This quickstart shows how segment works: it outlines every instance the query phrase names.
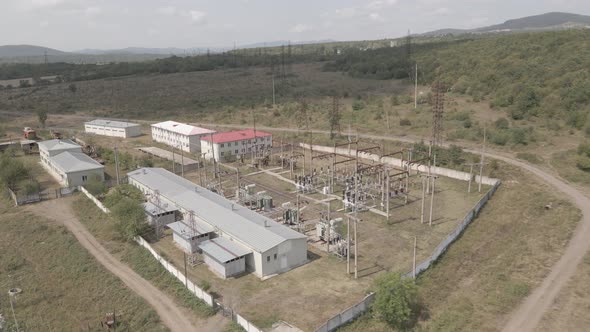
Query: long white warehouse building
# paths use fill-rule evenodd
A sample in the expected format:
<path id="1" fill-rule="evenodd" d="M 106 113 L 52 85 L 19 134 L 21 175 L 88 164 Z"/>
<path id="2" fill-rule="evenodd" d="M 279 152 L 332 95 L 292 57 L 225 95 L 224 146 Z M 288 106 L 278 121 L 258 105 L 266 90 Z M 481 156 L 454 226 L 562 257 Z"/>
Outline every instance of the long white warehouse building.
<path id="1" fill-rule="evenodd" d="M 230 271 L 233 275 L 240 265 L 240 259 L 244 260 L 246 270 L 252 272 L 261 279 L 290 270 L 307 262 L 307 240 L 306 236 L 236 203 L 193 183 L 162 168 L 141 168 L 128 174 L 129 183 L 137 187 L 146 195 L 159 195 L 159 198 L 175 205 L 183 215 L 185 220 L 192 219 L 195 224 L 208 226 L 214 230 L 209 241 L 200 242 L 199 246 L 209 267 L 225 278 Z M 191 225 L 189 221 L 184 225 Z"/>
<path id="2" fill-rule="evenodd" d="M 173 121 L 167 121 L 151 125 L 152 138 L 153 140 L 182 150 L 186 152 L 193 153 L 200 152 L 201 146 L 201 137 L 215 133 L 214 130 L 198 127 Z"/>
<path id="3" fill-rule="evenodd" d="M 127 122 L 116 121 L 97 119 L 96 120 L 85 122 L 85 132 L 100 135 L 125 138 L 132 137 L 141 136 L 141 128 L 139 124 Z"/>

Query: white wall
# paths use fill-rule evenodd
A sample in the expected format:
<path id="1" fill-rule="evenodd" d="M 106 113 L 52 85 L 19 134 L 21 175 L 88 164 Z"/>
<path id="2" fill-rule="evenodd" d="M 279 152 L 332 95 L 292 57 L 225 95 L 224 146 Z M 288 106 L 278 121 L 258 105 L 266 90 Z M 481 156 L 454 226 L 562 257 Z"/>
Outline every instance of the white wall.
<path id="1" fill-rule="evenodd" d="M 211 160 L 213 156 L 212 152 L 214 152 L 216 161 L 225 160 L 229 158 L 238 158 L 243 155 L 246 159 L 252 152 L 256 150 L 256 145 L 258 145 L 258 149 L 262 149 L 272 147 L 272 136 L 268 136 L 266 137 L 258 137 L 257 142 L 253 139 L 221 143 L 214 143 L 212 148 L 210 141 L 201 141 L 201 152 L 204 153 L 204 158 L 207 160 Z"/>
<path id="2" fill-rule="evenodd" d="M 85 130 L 87 133 L 91 133 L 99 135 L 124 138 L 137 136 L 141 135 L 140 125 L 123 128 L 117 127 L 104 126 L 89 124 L 85 124 Z"/>
<path id="3" fill-rule="evenodd" d="M 184 135 L 160 128 L 153 126 L 151 127 L 152 139 L 157 142 L 158 142 L 177 148 L 182 148 L 183 151 L 191 153 L 195 153 L 200 152 L 201 148 L 201 137 L 208 134 L 198 135 Z"/>
<path id="4" fill-rule="evenodd" d="M 72 172 L 67 174 L 67 182 L 66 186 L 71 187 L 83 185 L 90 181 L 94 177 L 99 177 L 100 181 L 104 181 L 105 177 L 104 176 L 104 170 L 102 167 L 101 169 L 85 170 L 86 171 Z"/>

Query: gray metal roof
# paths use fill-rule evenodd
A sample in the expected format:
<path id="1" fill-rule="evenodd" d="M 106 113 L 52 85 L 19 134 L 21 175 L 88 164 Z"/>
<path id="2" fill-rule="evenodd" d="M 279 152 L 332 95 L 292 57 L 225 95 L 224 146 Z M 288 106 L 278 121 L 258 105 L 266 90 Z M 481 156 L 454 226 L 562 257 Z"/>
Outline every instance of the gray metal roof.
<path id="1" fill-rule="evenodd" d="M 210 256 L 219 262 L 225 263 L 233 259 L 241 257 L 251 253 L 251 251 L 236 243 L 225 238 L 221 237 L 217 237 L 200 243 L 199 248 L 203 250 L 203 252 Z"/>
<path id="2" fill-rule="evenodd" d="M 52 163 L 66 173 L 98 169 L 104 169 L 104 166 L 85 154 L 81 152 L 66 151 L 58 154 L 52 157 L 51 158 Z"/>
<path id="3" fill-rule="evenodd" d="M 153 203 L 151 202 L 147 202 L 143 204 L 144 210 L 151 215 L 155 215 L 164 213 L 169 212 L 177 211 L 178 210 L 175 206 L 171 204 L 165 203 L 160 204 L 160 208 Z"/>
<path id="4" fill-rule="evenodd" d="M 139 124 L 127 122 L 120 121 L 116 121 L 100 119 L 96 119 L 88 122 L 85 122 L 85 124 L 92 125 L 108 127 L 119 128 L 124 128 L 140 126 Z"/>
<path id="5" fill-rule="evenodd" d="M 306 236 L 253 211 L 195 184 L 162 168 L 144 168 L 128 173 L 129 177 L 154 190 L 158 190 L 161 196 L 173 202 L 178 206 L 188 211 L 193 211 L 197 220 L 202 220 L 216 229 L 231 236 L 240 241 L 256 252 L 264 252 L 287 240 L 296 239 L 306 239 Z"/>
<path id="6" fill-rule="evenodd" d="M 190 226 L 187 221 L 180 221 L 171 223 L 166 226 L 174 232 L 179 235 L 184 239 L 188 239 L 192 236 L 201 234 L 205 234 L 214 232 L 213 228 L 207 224 L 198 222 L 195 222 L 195 230 Z"/>
<path id="7" fill-rule="evenodd" d="M 39 148 L 45 150 L 49 151 L 70 150 L 74 150 L 81 151 L 81 146 L 68 139 L 54 139 L 38 142 Z"/>

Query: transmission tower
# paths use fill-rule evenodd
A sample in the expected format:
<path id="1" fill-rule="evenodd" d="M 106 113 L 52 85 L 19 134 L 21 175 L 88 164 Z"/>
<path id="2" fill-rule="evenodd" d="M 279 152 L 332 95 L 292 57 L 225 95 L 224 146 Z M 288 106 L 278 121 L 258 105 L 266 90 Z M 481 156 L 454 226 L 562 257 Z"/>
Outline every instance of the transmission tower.
<path id="1" fill-rule="evenodd" d="M 431 140 L 431 144 L 434 146 L 438 146 L 442 145 L 443 139 L 443 126 L 444 104 L 444 89 L 442 85 L 439 81 L 436 81 L 432 87 L 433 93 L 433 128 Z"/>

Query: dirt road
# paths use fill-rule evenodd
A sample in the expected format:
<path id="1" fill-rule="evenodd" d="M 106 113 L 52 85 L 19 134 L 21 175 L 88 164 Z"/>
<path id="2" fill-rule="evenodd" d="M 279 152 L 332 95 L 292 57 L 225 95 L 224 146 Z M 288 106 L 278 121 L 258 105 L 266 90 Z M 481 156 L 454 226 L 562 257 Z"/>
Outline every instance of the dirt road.
<path id="1" fill-rule="evenodd" d="M 507 332 L 512 331 L 534 331 L 543 316 L 550 308 L 560 291 L 575 273 L 578 266 L 582 261 L 586 252 L 590 251 L 590 211 L 590 200 L 579 191 L 569 184 L 542 170 L 529 164 L 520 161 L 510 156 L 488 151 L 485 155 L 490 158 L 497 159 L 516 166 L 532 173 L 570 198 L 582 212 L 582 219 L 576 229 L 562 257 L 555 263 L 550 272 L 541 283 L 520 305 L 510 316 L 502 330 Z M 358 134 L 363 138 L 406 142 L 408 143 L 419 142 L 421 138 L 384 136 L 365 134 Z M 259 126 L 258 129 L 288 132 L 299 132 L 299 129 L 287 128 L 275 128 Z M 313 130 L 313 133 L 330 134 L 325 130 Z M 477 154 L 482 153 L 477 150 L 465 149 L 465 151 Z M 244 128 L 248 126 L 233 125 L 225 127 Z M 207 126 L 213 126 L 216 124 L 201 124 Z M 516 254 L 514 259 L 519 259 Z"/>
<path id="2" fill-rule="evenodd" d="M 82 246 L 88 250 L 104 267 L 120 279 L 132 290 L 146 301 L 155 309 L 163 323 L 172 331 L 184 332 L 189 331 L 220 331 L 226 323 L 223 318 L 218 315 L 206 320 L 200 320 L 194 318 L 194 314 L 176 305 L 172 299 L 110 254 L 78 220 L 72 210 L 73 197 L 57 199 L 27 206 L 27 209 L 36 214 L 62 223 L 69 231 L 73 233 Z"/>

